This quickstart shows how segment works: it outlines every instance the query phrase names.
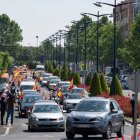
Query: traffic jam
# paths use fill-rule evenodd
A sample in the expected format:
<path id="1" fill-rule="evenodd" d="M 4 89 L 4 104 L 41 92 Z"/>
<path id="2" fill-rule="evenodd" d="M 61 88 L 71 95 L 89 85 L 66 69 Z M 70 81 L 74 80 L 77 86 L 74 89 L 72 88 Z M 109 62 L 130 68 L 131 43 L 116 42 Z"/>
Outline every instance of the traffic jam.
<path id="1" fill-rule="evenodd" d="M 10 85 L 13 81 L 15 85 L 15 107 L 18 111 L 18 118 L 26 118 L 28 123 L 27 124 L 29 132 L 47 130 L 54 129 L 59 132 L 65 132 L 66 139 L 74 139 L 78 133 L 80 135 L 85 139 L 90 135 L 96 135 L 100 134 L 105 139 L 110 139 L 113 132 L 117 134 L 116 138 L 117 137 L 122 137 L 124 133 L 124 127 L 125 123 L 124 118 L 124 114 L 118 104 L 115 100 L 111 98 L 107 99 L 103 97 L 91 97 L 91 96 L 84 87 L 78 87 L 73 84 L 73 79 L 70 81 L 62 81 L 61 78 L 50 73 L 45 72 L 45 69 L 43 65 L 37 65 L 35 70 L 29 70 L 27 66 L 25 65 L 18 67 L 14 67 L 12 78 L 9 80 L 10 82 L 9 86 L 6 87 L 6 90 Z M 66 113 L 69 115 L 65 116 L 65 114 Z"/>

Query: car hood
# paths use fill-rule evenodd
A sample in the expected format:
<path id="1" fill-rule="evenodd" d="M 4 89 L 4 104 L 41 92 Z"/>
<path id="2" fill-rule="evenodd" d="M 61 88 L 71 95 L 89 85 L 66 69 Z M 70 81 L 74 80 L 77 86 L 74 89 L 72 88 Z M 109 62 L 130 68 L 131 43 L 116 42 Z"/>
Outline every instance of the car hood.
<path id="1" fill-rule="evenodd" d="M 83 99 L 66 99 L 66 101 L 64 102 L 69 103 L 78 103 Z"/>
<path id="2" fill-rule="evenodd" d="M 63 117 L 62 113 L 34 113 L 34 115 L 38 118 L 44 119 L 45 118 L 55 119 L 58 118 Z"/>
<path id="3" fill-rule="evenodd" d="M 43 81 L 41 82 L 46 83 L 48 82 L 43 80 Z"/>
<path id="4" fill-rule="evenodd" d="M 103 117 L 109 113 L 107 112 L 84 112 L 78 111 L 74 111 L 70 113 L 72 114 L 71 115 L 74 117 L 83 118 L 83 117 L 88 118 L 95 118 L 101 116 L 99 117 Z"/>
<path id="5" fill-rule="evenodd" d="M 26 103 L 21 106 L 23 107 L 29 107 L 33 106 L 34 103 Z"/>
<path id="6" fill-rule="evenodd" d="M 52 83 L 54 84 L 49 84 L 49 86 L 56 86 L 56 83 Z"/>

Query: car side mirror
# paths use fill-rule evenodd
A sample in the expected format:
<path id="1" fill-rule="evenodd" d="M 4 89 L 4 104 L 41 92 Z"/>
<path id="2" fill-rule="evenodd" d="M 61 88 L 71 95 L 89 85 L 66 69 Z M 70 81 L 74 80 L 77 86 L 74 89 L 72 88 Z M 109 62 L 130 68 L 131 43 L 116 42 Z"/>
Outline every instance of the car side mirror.
<path id="1" fill-rule="evenodd" d="M 113 113 L 118 113 L 118 110 L 114 109 L 110 112 Z"/>

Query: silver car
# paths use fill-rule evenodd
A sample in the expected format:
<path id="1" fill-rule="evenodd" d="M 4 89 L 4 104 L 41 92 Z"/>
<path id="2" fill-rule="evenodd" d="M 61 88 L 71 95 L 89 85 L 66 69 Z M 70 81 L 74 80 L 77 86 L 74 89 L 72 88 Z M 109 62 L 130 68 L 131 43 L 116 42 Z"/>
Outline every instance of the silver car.
<path id="1" fill-rule="evenodd" d="M 88 136 L 89 135 L 93 135 L 102 134 L 103 138 L 106 139 L 110 139 L 112 133 L 117 133 L 117 136 L 121 138 L 124 132 L 124 114 L 122 110 L 120 108 L 118 104 L 115 100 L 111 99 L 107 99 L 99 97 L 90 97 L 92 98 L 85 99 L 80 102 L 74 109 L 67 118 L 66 125 L 66 135 L 68 139 L 73 139 L 76 133 L 77 134 L 81 134 L 85 140 Z"/>
<path id="2" fill-rule="evenodd" d="M 35 129 L 54 129 L 62 131 L 66 130 L 65 129 L 65 124 L 64 126 L 65 119 L 60 108 L 59 107 L 57 103 L 53 102 L 50 102 L 42 101 L 40 102 L 36 102 L 33 107 L 32 111 L 29 113 L 28 120 L 28 129 L 29 131 L 33 131 Z"/>

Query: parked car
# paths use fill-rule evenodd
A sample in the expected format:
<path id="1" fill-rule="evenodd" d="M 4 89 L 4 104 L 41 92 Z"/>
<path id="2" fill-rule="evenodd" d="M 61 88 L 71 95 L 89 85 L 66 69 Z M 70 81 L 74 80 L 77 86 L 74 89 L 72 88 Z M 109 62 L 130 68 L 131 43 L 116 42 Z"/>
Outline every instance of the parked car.
<path id="1" fill-rule="evenodd" d="M 68 139 L 73 139 L 76 133 L 77 134 L 81 134 L 85 140 L 88 136 L 89 135 L 93 135 L 102 134 L 103 138 L 106 139 L 110 139 L 112 133 L 117 133 L 117 136 L 121 138 L 124 132 L 124 125 L 125 123 L 124 118 L 124 114 L 123 112 L 116 101 L 112 99 L 106 99 L 102 97 L 90 97 L 92 98 L 85 99 L 80 102 L 69 115 L 67 118 L 66 123 L 66 135 Z"/>
<path id="2" fill-rule="evenodd" d="M 57 103 L 50 101 L 46 102 L 48 101 L 42 101 L 40 102 L 36 102 L 33 107 L 32 111 L 29 113 L 28 120 L 28 130 L 31 131 L 35 129 L 52 129 L 64 131 L 65 129 L 65 119 L 60 108 L 59 107 Z"/>
<path id="3" fill-rule="evenodd" d="M 80 94 L 68 94 L 67 98 L 65 100 L 64 98 L 63 105 L 63 110 L 66 110 L 68 112 L 72 111 L 79 102 L 84 98 L 88 98 L 89 97 L 88 94 L 86 94 L 83 96 Z"/>

